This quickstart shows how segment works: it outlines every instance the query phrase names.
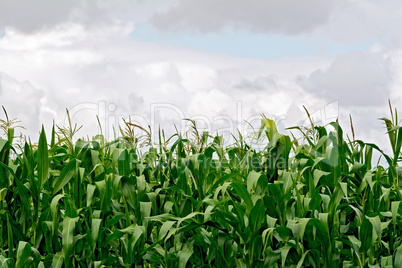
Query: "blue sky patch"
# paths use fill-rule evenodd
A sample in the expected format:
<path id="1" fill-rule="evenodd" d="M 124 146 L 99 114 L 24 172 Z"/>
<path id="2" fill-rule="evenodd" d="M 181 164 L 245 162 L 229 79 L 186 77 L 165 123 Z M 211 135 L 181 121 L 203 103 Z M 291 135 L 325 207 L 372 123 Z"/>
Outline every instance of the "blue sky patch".
<path id="1" fill-rule="evenodd" d="M 375 43 L 372 41 L 366 41 L 350 45 L 341 45 L 330 41 L 325 42 L 317 37 L 316 41 L 312 39 L 304 41 L 301 37 L 291 37 L 274 34 L 269 35 L 244 31 L 228 31 L 211 34 L 184 34 L 160 32 L 150 27 L 144 26 L 140 26 L 132 32 L 132 37 L 138 40 L 153 42 L 167 43 L 181 47 L 185 47 L 224 54 L 239 57 L 275 59 L 290 57 L 300 57 L 321 54 L 325 55 L 343 53 L 355 50 L 367 51 Z"/>

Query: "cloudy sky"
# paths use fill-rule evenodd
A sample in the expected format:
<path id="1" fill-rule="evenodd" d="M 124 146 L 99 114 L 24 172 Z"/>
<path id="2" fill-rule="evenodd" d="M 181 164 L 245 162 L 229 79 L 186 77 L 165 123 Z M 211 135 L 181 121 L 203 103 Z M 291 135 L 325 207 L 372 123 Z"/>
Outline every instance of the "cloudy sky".
<path id="1" fill-rule="evenodd" d="M 316 122 L 325 124 L 339 117 L 345 131 L 349 132 L 349 113 L 353 118 L 357 138 L 382 144 L 385 140 L 385 131 L 378 117 L 389 116 L 388 99 L 397 107 L 402 109 L 402 37 L 399 32 L 402 21 L 402 2 L 398 0 L 298 0 L 171 0 L 113 0 L 64 0 L 0 0 L 0 104 L 5 106 L 10 117 L 17 117 L 25 128 L 24 133 L 36 138 L 42 123 L 49 130 L 53 121 L 62 126 L 66 117 L 65 108 L 69 109 L 75 123 L 84 124 L 79 136 L 93 135 L 98 132 L 96 114 L 100 119 L 104 133 L 112 138 L 112 127 L 119 122 L 119 118 L 131 116 L 132 120 L 144 126 L 168 128 L 175 124 L 180 128 L 184 118 L 196 119 L 203 128 L 225 132 L 240 129 L 247 132 L 244 120 L 256 125 L 262 114 L 277 121 L 282 129 L 306 121 L 303 105 L 307 107 Z"/>

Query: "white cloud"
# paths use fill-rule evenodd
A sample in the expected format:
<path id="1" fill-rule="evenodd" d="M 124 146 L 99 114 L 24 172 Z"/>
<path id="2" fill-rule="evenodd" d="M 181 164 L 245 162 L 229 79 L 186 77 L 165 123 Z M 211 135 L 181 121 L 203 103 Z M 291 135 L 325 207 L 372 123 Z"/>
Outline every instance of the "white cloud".
<path id="1" fill-rule="evenodd" d="M 351 44 L 366 40 L 381 40 L 381 42 L 394 42 L 396 38 L 400 41 L 398 25 L 402 24 L 402 7 L 400 1 L 390 0 L 381 1 L 369 0 L 351 0 L 349 1 L 341 1 L 337 3 L 337 7 L 334 11 L 328 23 L 320 27 L 317 32 L 321 38 L 327 38 L 341 44 Z"/>
<path id="2" fill-rule="evenodd" d="M 0 40 L 0 48 L 8 50 L 32 50 L 43 47 L 60 47 L 73 44 L 75 42 L 83 39 L 85 35 L 84 26 L 77 24 L 63 24 L 57 26 L 49 33 L 44 34 L 40 32 L 31 35 L 25 34 L 14 29 L 6 27 L 5 32 L 5 37 Z"/>
<path id="3" fill-rule="evenodd" d="M 228 108 L 234 104 L 232 97 L 229 96 L 220 90 L 215 88 L 210 90 L 206 92 L 201 92 L 194 95 L 191 102 L 189 106 L 189 112 L 193 114 L 201 114 L 206 116 L 211 117 L 224 113 Z"/>
<path id="4" fill-rule="evenodd" d="M 122 116 L 137 115 L 149 121 L 151 113 L 150 106 L 158 104 L 169 104 L 170 110 L 159 109 L 158 120 L 165 125 L 170 122 L 177 123 L 178 116 L 175 109 L 181 112 L 186 117 L 205 115 L 211 119 L 217 115 L 237 116 L 236 104 L 241 100 L 245 119 L 263 113 L 271 115 L 277 112 L 285 113 L 287 108 L 281 102 L 290 98 L 300 101 L 304 93 L 292 94 L 300 90 L 294 82 L 291 86 L 291 90 L 287 89 L 286 78 L 293 77 L 298 68 L 305 74 L 312 66 L 301 61 L 273 61 L 241 59 L 193 50 L 139 42 L 132 40 L 124 35 L 108 35 L 109 31 L 105 30 L 103 35 L 94 35 L 93 32 L 101 32 L 102 27 L 96 30 L 84 26 L 78 27 L 74 24 L 68 23 L 62 27 L 58 25 L 51 29 L 38 31 L 30 34 L 10 31 L 0 40 L 0 70 L 20 80 L 30 81 L 34 88 L 42 88 L 42 96 L 32 104 L 41 114 L 40 122 L 50 127 L 54 116 L 57 124 L 63 124 L 65 117 L 65 108 L 81 107 L 79 112 L 74 115 L 74 121 L 87 126 L 80 134 L 96 132 L 97 126 L 95 115 L 102 109 L 109 115 L 102 115 L 106 120 L 109 116 Z M 24 106 L 20 106 L 15 116 L 21 118 L 32 113 Z M 265 88 L 264 77 L 269 77 L 275 88 Z M 124 32 L 126 25 L 120 24 L 112 27 L 121 28 L 117 33 Z M 114 103 L 115 109 L 99 108 Z M 60 44 L 42 40 L 63 40 Z M 312 59 L 316 66 L 321 66 L 320 60 Z M 288 63 L 291 62 L 293 71 L 289 72 Z M 261 92 L 257 97 L 249 92 Z M 17 49 L 9 44 L 22 45 Z M 1 100 L 9 101 L 0 93 Z M 283 91 L 274 95 L 275 90 Z M 111 118 L 111 124 L 117 121 Z M 26 125 L 30 132 L 31 127 Z"/>
<path id="5" fill-rule="evenodd" d="M 22 123 L 15 124 L 25 127 L 29 131 L 27 132 L 17 127 L 16 134 L 20 132 L 33 134 L 34 138 L 40 129 L 41 109 L 41 102 L 44 95 L 43 91 L 34 87 L 27 81 L 20 82 L 4 73 L 0 73 L 0 97 L 1 103 L 5 108 L 10 120 L 16 118 Z M 5 118 L 2 111 L 1 112 L 1 118 Z"/>
<path id="6" fill-rule="evenodd" d="M 217 81 L 218 71 L 215 69 L 205 65 L 195 64 L 187 64 L 180 67 L 179 71 L 182 82 L 183 87 L 187 89 L 190 92 L 194 93 L 198 92 L 212 89 L 216 85 Z"/>
<path id="7" fill-rule="evenodd" d="M 60 48 L 73 45 L 81 44 L 84 40 L 101 41 L 109 37 L 128 36 L 134 29 L 133 23 L 128 22 L 124 23 L 117 21 L 106 26 L 98 27 L 86 27 L 82 24 L 72 23 L 69 22 L 56 25 L 50 29 L 37 31 L 33 33 L 25 33 L 21 32 L 16 29 L 8 27 L 5 28 L 5 36 L 0 39 L 0 49 L 9 50 L 33 50 L 47 48 Z"/>

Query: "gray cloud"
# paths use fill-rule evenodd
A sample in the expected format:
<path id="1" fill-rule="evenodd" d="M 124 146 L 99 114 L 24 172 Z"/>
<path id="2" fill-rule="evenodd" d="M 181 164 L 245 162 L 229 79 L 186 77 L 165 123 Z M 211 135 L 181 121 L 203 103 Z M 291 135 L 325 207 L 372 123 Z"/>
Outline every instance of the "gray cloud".
<path id="1" fill-rule="evenodd" d="M 0 0 L 0 26 L 11 26 L 25 32 L 29 32 L 40 29 L 47 26 L 53 26 L 53 25 L 67 20 L 74 8 L 80 2 L 77 0 L 63 0 L 59 1 L 45 0 L 38 1 L 20 0 L 15 0 L 11 1 L 7 0 Z"/>
<path id="2" fill-rule="evenodd" d="M 258 32 L 273 32 L 289 34 L 296 34 L 313 31 L 316 27 L 327 22 L 331 14 L 334 1 L 306 0 L 302 1 L 284 0 L 279 1 L 271 0 L 251 0 L 247 1 L 239 0 L 224 0 L 216 1 L 212 0 L 196 1 L 185 1 L 181 0 L 179 4 L 173 7 L 166 12 L 155 14 L 150 21 L 154 26 L 161 30 L 190 31 L 197 31 L 205 33 L 212 32 L 218 32 L 226 28 L 232 28 L 237 29 L 241 28 Z"/>
<path id="3" fill-rule="evenodd" d="M 339 100 L 340 105 L 351 106 L 351 105 L 360 106 L 382 105 L 386 104 L 387 99 L 389 96 L 389 87 L 392 80 L 392 69 L 389 61 L 381 55 L 377 53 L 365 53 L 356 51 L 338 56 L 328 69 L 324 70 L 317 70 L 312 73 L 306 78 L 299 77 L 297 81 L 307 90 L 313 92 L 319 96 L 331 101 L 335 100 Z"/>
<path id="4" fill-rule="evenodd" d="M 36 1 L 26 0 L 0 0 L 0 33 L 4 27 L 11 27 L 26 33 L 34 32 L 45 28 L 50 29 L 56 25 L 67 22 L 77 23 L 86 26 L 104 26 L 119 22 L 131 22 L 137 25 L 150 24 L 162 31 L 214 33 L 218 33 L 227 29 L 252 31 L 267 34 L 273 33 L 291 35 L 307 33 L 303 38 L 312 38 L 307 40 L 324 45 L 329 42 L 347 45 L 380 38 L 382 43 L 392 48 L 398 46 L 402 43 L 397 25 L 402 23 L 399 0 L 386 0 L 379 2 L 374 0 L 360 1 L 349 0 L 343 1 L 328 0 L 324 1 L 320 0 L 246 0 L 154 0 L 150 1 L 132 0 L 116 0 L 112 1 L 102 0 L 40 0 Z"/>
<path id="5" fill-rule="evenodd" d="M 260 76 L 252 80 L 243 78 L 238 84 L 234 85 L 234 88 L 247 91 L 274 91 L 277 89 L 277 85 L 276 78 L 273 76 Z"/>
<path id="6" fill-rule="evenodd" d="M 128 22 L 135 22 L 145 21 L 156 11 L 163 11 L 175 2 L 160 0 L 149 1 L 133 0 L 114 0 L 112 1 L 102 0 L 40 0 L 36 1 L 28 0 L 0 0 L 0 29 L 3 27 L 11 27 L 26 33 L 34 32 L 45 28 L 49 29 L 56 25 L 66 22 L 78 23 L 87 26 L 94 26 L 101 25 L 106 26 L 117 21 Z"/>

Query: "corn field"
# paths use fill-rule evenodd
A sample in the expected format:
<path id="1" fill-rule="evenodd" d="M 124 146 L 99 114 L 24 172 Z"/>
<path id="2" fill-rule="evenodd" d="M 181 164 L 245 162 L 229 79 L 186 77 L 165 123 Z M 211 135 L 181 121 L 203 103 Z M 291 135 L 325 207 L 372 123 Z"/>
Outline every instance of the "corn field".
<path id="1" fill-rule="evenodd" d="M 0 140 L 0 267 L 267 267 L 402 267 L 402 215 L 401 166 L 402 127 L 398 124 L 397 112 L 391 109 L 391 119 L 383 118 L 392 153 L 386 153 L 376 145 L 346 136 L 337 121 L 325 126 L 295 127 L 290 130 L 301 135 L 298 139 L 278 132 L 274 121 L 261 117 L 261 127 L 255 131 L 253 139 L 266 141 L 266 147 L 257 151 L 249 141 L 240 135 L 234 144 L 226 146 L 221 136 L 198 131 L 195 125 L 187 135 L 178 133 L 166 140 L 161 130 L 157 141 L 152 141 L 149 136 L 137 136 L 134 130 L 141 127 L 126 121 L 120 137 L 113 141 L 106 141 L 102 133 L 89 140 L 72 138 L 79 129 L 71 124 L 64 128 L 54 127 L 50 134 L 42 129 L 38 142 L 32 143 L 29 139 L 20 143 L 15 136 L 15 120 L 0 120 L 4 134 Z M 373 158 L 373 151 L 379 151 L 385 165 Z"/>

